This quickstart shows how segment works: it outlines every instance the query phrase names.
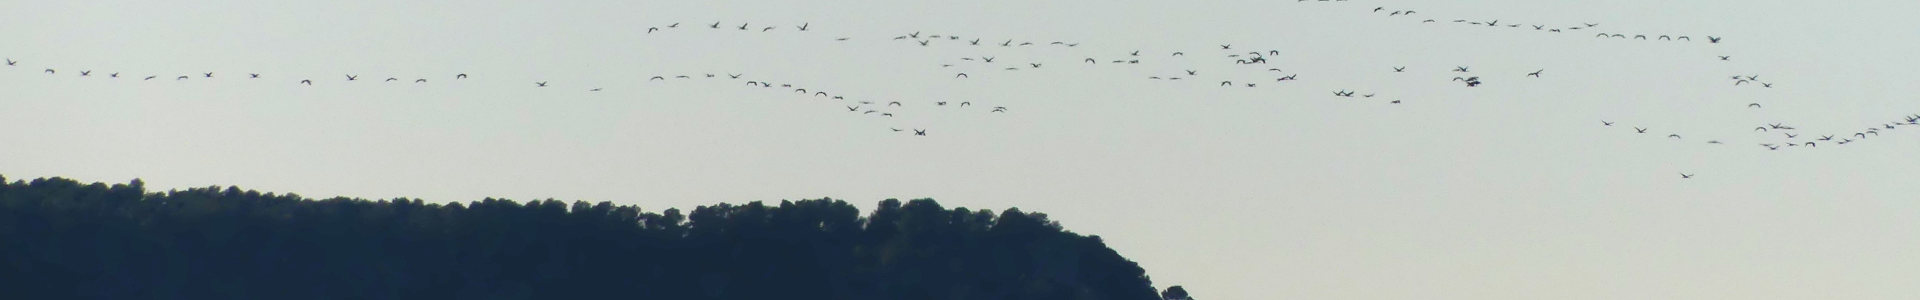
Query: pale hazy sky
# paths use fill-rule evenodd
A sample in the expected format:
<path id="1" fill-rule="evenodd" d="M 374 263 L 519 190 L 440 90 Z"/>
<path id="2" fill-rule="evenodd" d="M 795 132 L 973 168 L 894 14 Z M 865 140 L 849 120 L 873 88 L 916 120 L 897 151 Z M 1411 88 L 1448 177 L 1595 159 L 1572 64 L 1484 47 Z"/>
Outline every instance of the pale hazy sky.
<path id="1" fill-rule="evenodd" d="M 1920 1 L 1204 1 L 463 1 L 0 1 L 0 55 L 21 63 L 0 70 L 0 173 L 14 179 L 54 176 L 118 183 L 139 177 L 157 189 L 223 185 L 317 197 L 418 197 L 442 203 L 491 197 L 610 201 L 656 210 L 726 202 L 834 197 L 868 208 L 881 198 L 935 198 L 948 207 L 1037 210 L 1084 234 L 1096 234 L 1147 269 L 1158 287 L 1179 284 L 1207 299 L 1914 299 L 1920 286 L 1920 127 L 1908 126 L 1848 145 L 1768 151 L 1756 144 L 1789 141 L 1779 132 L 1753 132 L 1752 127 L 1783 121 L 1805 135 L 1850 134 L 1920 112 L 1916 85 Z M 850 100 L 828 100 L 701 76 L 728 73 L 846 95 Z M 1591 21 L 1601 26 L 1561 33 L 1455 24 L 1452 19 L 1565 27 Z M 1280 50 L 1267 66 L 1234 66 L 1216 44 L 1244 51 Z M 904 102 L 891 119 L 847 112 L 842 106 L 858 100 Z M 1597 32 L 1690 35 L 1693 43 L 1596 39 Z M 964 37 L 923 46 L 890 38 L 916 31 Z M 1453 66 L 1469 66 L 1486 84 L 1470 89 L 1448 80 Z M 974 38 L 1037 42 L 1029 47 L 964 46 Z M 1731 86 L 1732 74 L 1757 75 L 1775 87 Z M 749 32 L 705 28 L 713 21 L 754 24 Z M 1410 18 L 1368 13 L 1376 6 L 1420 12 Z M 1379 94 L 1378 98 L 1335 98 L 1328 92 L 1342 89 Z M 1179 82 L 1147 80 L 1192 69 L 1201 74 Z M 1259 81 L 1257 88 L 1220 88 L 1218 80 Z M 933 101 L 974 102 L 966 111 L 932 106 Z M 929 128 L 925 137 L 890 132 L 887 128 Z M 1143 49 L 1140 65 L 1109 64 Z M 648 34 L 645 29 L 678 22 L 681 28 Z M 958 58 L 996 56 L 994 66 Z M 1300 74 L 1299 81 L 1274 82 L 1278 74 Z M 1041 69 L 999 70 L 1036 61 Z M 685 73 L 697 79 L 646 80 Z"/>

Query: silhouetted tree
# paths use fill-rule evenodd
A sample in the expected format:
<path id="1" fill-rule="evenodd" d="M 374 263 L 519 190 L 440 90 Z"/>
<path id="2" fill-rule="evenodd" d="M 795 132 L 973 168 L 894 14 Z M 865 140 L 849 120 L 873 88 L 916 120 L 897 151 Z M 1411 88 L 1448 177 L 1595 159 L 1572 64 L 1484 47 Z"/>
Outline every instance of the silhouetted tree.
<path id="1" fill-rule="evenodd" d="M 1193 300 L 1182 286 L 1177 285 L 1166 288 L 1161 294 L 1163 300 Z"/>
<path id="2" fill-rule="evenodd" d="M 654 213 L 632 206 L 547 199 L 522 202 L 489 198 L 466 203 L 439 204 L 404 198 L 371 201 L 351 198 L 308 199 L 301 196 L 216 187 L 147 193 L 141 180 L 112 185 L 48 178 L 8 183 L 0 176 L 0 287 L 10 299 L 945 299 L 1155 299 L 1155 290 L 1141 268 L 1106 246 L 1099 237 L 1071 234 L 1039 212 L 945 209 L 931 199 L 883 200 L 869 217 L 844 201 L 828 199 L 700 206 L 685 213 L 675 208 Z M 1165 299 L 1189 299 L 1177 285 L 1160 294 Z"/>

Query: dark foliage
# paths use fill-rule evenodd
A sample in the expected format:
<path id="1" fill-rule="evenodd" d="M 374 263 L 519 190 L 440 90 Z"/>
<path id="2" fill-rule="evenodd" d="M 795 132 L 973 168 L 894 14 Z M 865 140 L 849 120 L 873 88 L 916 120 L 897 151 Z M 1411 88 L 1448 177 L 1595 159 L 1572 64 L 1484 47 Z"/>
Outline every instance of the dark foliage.
<path id="1" fill-rule="evenodd" d="M 671 209 L 658 213 L 606 203 L 486 199 L 465 204 L 430 204 L 404 198 L 376 201 L 340 198 L 322 200 L 217 187 L 147 194 L 140 181 L 109 186 L 56 178 L 0 184 L 0 288 L 10 299 L 1142 299 L 1160 299 L 1141 268 L 1105 246 L 1099 237 L 1068 233 L 1041 213 L 943 208 L 932 200 L 885 201 L 867 217 L 846 202 L 830 199 L 705 206 L 687 212 Z"/>

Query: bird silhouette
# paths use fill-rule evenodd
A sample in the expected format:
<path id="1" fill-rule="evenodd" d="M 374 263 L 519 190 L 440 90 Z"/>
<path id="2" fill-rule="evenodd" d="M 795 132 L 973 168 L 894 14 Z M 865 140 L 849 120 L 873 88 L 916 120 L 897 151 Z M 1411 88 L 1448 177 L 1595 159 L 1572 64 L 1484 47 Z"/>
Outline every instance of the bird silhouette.
<path id="1" fill-rule="evenodd" d="M 1647 133 L 1645 132 L 1649 129 L 1646 128 L 1634 127 L 1637 133 Z"/>
<path id="2" fill-rule="evenodd" d="M 1542 69 L 1534 72 L 1528 73 L 1527 76 L 1538 78 L 1544 70 Z"/>
<path id="3" fill-rule="evenodd" d="M 353 81 L 357 79 L 357 76 L 355 75 L 345 75 L 348 81 Z"/>
<path id="4" fill-rule="evenodd" d="M 56 72 L 54 69 L 48 68 L 44 70 L 44 73 L 51 74 L 56 74 Z"/>
<path id="5" fill-rule="evenodd" d="M 747 30 L 748 24 L 750 23 L 744 23 L 738 27 L 738 30 Z"/>
<path id="6" fill-rule="evenodd" d="M 1469 68 L 1465 66 L 1457 66 L 1454 70 L 1454 72 L 1469 72 Z"/>
<path id="7" fill-rule="evenodd" d="M 423 83 L 427 82 L 427 80 L 422 78 L 423 79 L 417 79 L 413 82 L 418 83 Z"/>
<path id="8" fill-rule="evenodd" d="M 804 23 L 801 25 L 796 28 L 800 31 L 807 31 L 809 27 L 810 23 Z"/>
<path id="9" fill-rule="evenodd" d="M 1718 43 L 1722 40 L 1721 39 L 1720 37 L 1708 36 L 1710 43 Z"/>
<path id="10" fill-rule="evenodd" d="M 10 58 L 5 60 L 7 65 L 10 66 L 16 66 L 18 62 L 19 61 L 11 60 Z"/>
<path id="11" fill-rule="evenodd" d="M 1405 68 L 1404 66 L 1400 66 L 1398 67 L 1393 67 L 1394 71 L 1397 72 L 1403 72 Z"/>
<path id="12" fill-rule="evenodd" d="M 312 82 L 313 81 L 304 79 L 299 82 L 299 83 L 307 85 L 312 85 Z"/>
<path id="13" fill-rule="evenodd" d="M 716 22 L 712 24 L 711 23 L 710 28 L 718 29 L 721 23 L 722 22 Z"/>
<path id="14" fill-rule="evenodd" d="M 1689 179 L 1693 177 L 1695 175 L 1693 174 L 1680 173 L 1683 179 Z"/>
<path id="15" fill-rule="evenodd" d="M 1611 126 L 1614 124 L 1613 122 L 1609 122 L 1602 120 L 1603 126 Z"/>
<path id="16" fill-rule="evenodd" d="M 1757 103 L 1750 103 L 1748 106 L 1748 107 L 1753 108 L 1760 108 L 1762 107 L 1761 104 Z"/>
<path id="17" fill-rule="evenodd" d="M 459 74 L 458 74 L 454 77 L 457 79 L 464 79 L 468 78 L 468 75 L 463 73 Z"/>
<path id="18" fill-rule="evenodd" d="M 601 88 L 594 88 L 587 91 L 594 92 L 602 91 L 602 89 Z"/>
<path id="19" fill-rule="evenodd" d="M 157 78 L 157 76 L 148 76 L 143 79 L 144 80 L 151 80 Z"/>
<path id="20" fill-rule="evenodd" d="M 90 70 L 82 70 L 79 75 L 82 76 L 90 76 Z"/>
<path id="21" fill-rule="evenodd" d="M 540 82 L 535 82 L 537 88 L 538 87 L 546 87 L 548 86 L 548 82 L 546 81 L 538 81 Z"/>
<path id="22" fill-rule="evenodd" d="M 1722 61 L 1726 61 L 1730 60 L 1730 56 L 1718 56 Z"/>
<path id="23" fill-rule="evenodd" d="M 249 73 L 249 78 L 260 78 L 260 74 L 254 73 Z"/>
<path id="24" fill-rule="evenodd" d="M 925 136 L 926 134 L 926 130 L 922 129 L 914 129 L 914 134 L 917 136 Z"/>

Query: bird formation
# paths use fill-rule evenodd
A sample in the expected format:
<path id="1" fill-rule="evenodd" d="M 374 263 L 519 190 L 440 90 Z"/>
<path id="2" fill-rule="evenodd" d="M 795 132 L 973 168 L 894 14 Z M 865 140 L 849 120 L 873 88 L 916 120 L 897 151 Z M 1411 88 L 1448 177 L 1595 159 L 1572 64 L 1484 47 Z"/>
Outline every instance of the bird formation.
<path id="1" fill-rule="evenodd" d="M 975 50 L 979 54 L 939 59 L 932 63 L 952 75 L 947 80 L 978 80 L 999 76 L 1030 76 L 1021 71 L 1064 72 L 1079 68 L 1111 68 L 1142 73 L 1138 78 L 1171 83 L 1202 83 L 1221 88 L 1266 89 L 1292 89 L 1302 74 L 1287 72 L 1279 62 L 1289 59 L 1283 49 L 1254 47 L 1233 43 L 1220 43 L 1184 49 L 1103 49 L 1065 40 L 1040 41 L 968 34 L 909 31 L 873 39 L 882 42 L 892 42 L 906 49 L 946 47 Z M 746 77 L 740 73 L 723 73 L 725 78 L 709 72 L 703 76 L 662 74 L 635 80 L 642 82 L 666 82 L 701 79 L 736 81 L 738 86 L 828 102 L 858 117 L 883 118 L 911 117 L 916 114 L 974 110 L 990 113 L 1007 113 L 1008 107 L 975 108 L 972 101 L 890 99 L 883 101 L 842 92 Z M 1776 123 L 1754 128 L 1756 133 L 1767 133 L 1758 144 L 1769 150 L 1818 147 L 1823 144 L 1848 145 L 1903 127 L 1919 125 L 1920 115 L 1911 115 L 1858 131 L 1817 134 L 1818 139 L 1804 137 L 1791 126 Z M 1446 77 L 1468 88 L 1486 85 L 1488 77 L 1519 83 L 1528 80 L 1551 80 L 1546 69 L 1481 71 L 1464 65 L 1433 67 L 1394 65 L 1387 74 L 1416 74 L 1425 70 L 1449 75 L 1433 77 L 1435 81 Z M 1410 18 L 1425 23 L 1455 24 L 1483 28 L 1526 30 L 1553 33 L 1597 28 L 1597 22 L 1570 25 L 1528 24 L 1498 20 L 1428 19 L 1421 11 L 1380 6 L 1369 9 L 1370 13 L 1392 18 Z M 666 34 L 690 30 L 709 31 L 785 32 L 794 34 L 820 32 L 809 23 L 779 25 L 716 21 L 700 29 L 677 22 L 645 28 L 645 34 Z M 1595 33 L 1596 38 L 1655 41 L 1676 43 L 1697 41 L 1689 34 Z M 284 77 L 304 87 L 360 81 L 359 74 L 345 74 L 330 80 L 313 79 L 329 77 L 292 76 Z M 1647 134 L 1678 142 L 1700 140 L 1677 132 L 1660 132 L 1648 127 L 1632 127 L 1635 134 Z M 1730 75 L 1732 85 L 1771 88 L 1774 83 L 1760 81 L 1760 75 Z M 1331 94 L 1340 99 L 1374 99 L 1377 93 L 1340 89 Z M 429 84 L 428 77 L 387 76 L 380 82 Z M 926 128 L 887 127 L 890 132 L 927 136 Z M 545 88 L 559 86 L 544 80 L 529 83 L 530 88 Z M 1721 44 L 1722 37 L 1701 35 L 1705 44 Z M 266 80 L 262 73 L 248 73 L 244 80 Z M 467 73 L 431 77 L 466 80 Z M 856 38 L 847 36 L 826 36 L 836 42 L 846 42 Z M 94 70 L 79 70 L 76 76 L 93 78 Z M 6 58 L 7 67 L 16 68 L 22 61 Z M 215 78 L 215 72 L 197 72 L 201 79 Z M 907 112 L 906 107 L 927 107 L 934 110 Z M 1762 103 L 1748 103 L 1746 109 L 1765 109 Z M 44 68 L 43 73 L 50 75 L 62 74 L 53 68 Z M 1731 61 L 1731 55 L 1718 55 L 1717 61 Z M 163 75 L 149 74 L 141 80 L 153 80 Z M 586 92 L 609 90 L 601 87 L 589 87 Z M 1719 139 L 1709 139 L 1707 144 L 1726 144 Z M 193 76 L 179 75 L 175 81 L 189 80 Z M 112 72 L 105 78 L 120 78 L 120 72 Z M 1348 2 L 1344 0 L 1310 0 L 1314 2 Z M 1382 103 L 1401 104 L 1397 97 Z M 1616 122 L 1602 121 L 1602 126 L 1613 127 Z M 1155 72 L 1150 68 L 1167 68 L 1171 71 Z"/>

